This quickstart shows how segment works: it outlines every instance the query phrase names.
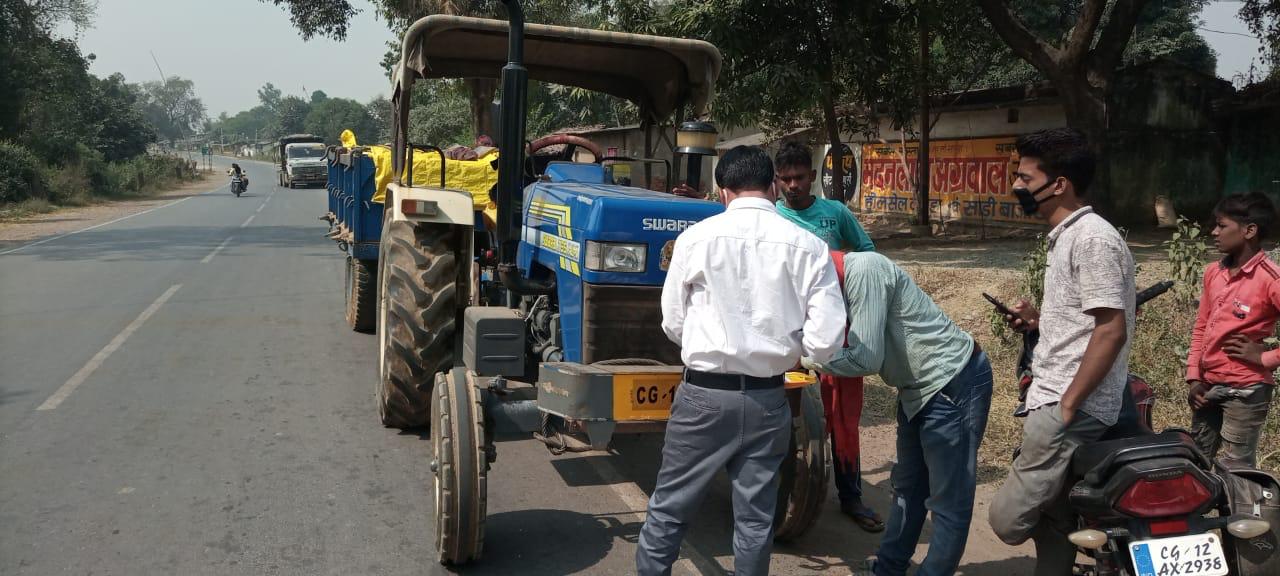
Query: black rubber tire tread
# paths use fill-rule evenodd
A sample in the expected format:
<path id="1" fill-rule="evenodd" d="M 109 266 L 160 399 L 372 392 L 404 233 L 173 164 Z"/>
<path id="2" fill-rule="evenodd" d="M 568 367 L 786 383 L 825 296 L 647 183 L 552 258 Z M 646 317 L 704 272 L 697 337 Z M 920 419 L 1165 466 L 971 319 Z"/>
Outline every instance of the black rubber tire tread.
<path id="1" fill-rule="evenodd" d="M 386 312 L 379 329 L 386 330 L 385 373 L 380 375 L 378 405 L 383 425 L 403 429 L 427 425 L 430 419 L 431 389 L 435 374 L 449 370 L 454 364 L 454 341 L 458 310 L 457 306 L 458 270 L 456 252 L 460 240 L 454 226 L 399 221 L 389 222 L 381 240 L 382 246 L 381 270 Z"/>
<path id="2" fill-rule="evenodd" d="M 799 414 L 793 421 L 793 430 L 789 453 L 782 465 L 779 486 L 779 503 L 775 523 L 775 540 L 788 541 L 798 538 L 815 525 L 824 507 L 831 474 L 832 460 L 828 443 L 820 386 L 815 384 L 802 388 Z"/>
<path id="3" fill-rule="evenodd" d="M 436 552 L 441 565 L 462 565 L 479 559 L 482 555 L 487 502 L 487 454 L 484 447 L 485 437 L 482 397 L 470 381 L 464 368 L 455 368 L 447 376 L 443 373 L 436 374 L 435 397 L 432 404 L 433 426 L 433 454 L 436 464 L 434 478 L 436 494 Z"/>
<path id="4" fill-rule="evenodd" d="M 376 324 L 377 284 L 376 276 L 377 270 L 375 261 L 362 260 L 348 255 L 347 260 L 348 288 L 345 317 L 350 328 L 355 331 L 363 333 L 373 333 Z"/>

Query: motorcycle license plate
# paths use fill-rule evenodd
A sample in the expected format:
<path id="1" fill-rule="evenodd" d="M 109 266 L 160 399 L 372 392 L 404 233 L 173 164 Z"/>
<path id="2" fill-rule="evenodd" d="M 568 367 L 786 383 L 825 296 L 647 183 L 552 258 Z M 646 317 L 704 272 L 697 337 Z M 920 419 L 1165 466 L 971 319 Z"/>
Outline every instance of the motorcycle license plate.
<path id="1" fill-rule="evenodd" d="M 1227 576 L 1228 570 L 1220 539 L 1215 534 L 1199 534 L 1195 535 L 1133 542 L 1129 544 L 1130 553 L 1138 576 Z"/>

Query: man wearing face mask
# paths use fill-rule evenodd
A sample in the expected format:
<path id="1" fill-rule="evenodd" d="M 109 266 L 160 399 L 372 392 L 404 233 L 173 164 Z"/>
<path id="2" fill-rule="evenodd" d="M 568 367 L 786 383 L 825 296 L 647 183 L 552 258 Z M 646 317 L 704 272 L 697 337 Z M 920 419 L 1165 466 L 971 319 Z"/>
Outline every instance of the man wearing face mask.
<path id="1" fill-rule="evenodd" d="M 1040 330 L 1032 364 L 1033 380 L 1027 395 L 1022 445 L 1009 475 L 992 504 L 989 517 L 994 532 L 1005 542 L 1016 546 L 1030 538 L 1036 542 L 1037 576 L 1071 575 L 1076 551 L 1066 536 L 1076 526 L 1069 524 L 1070 514 L 1057 512 L 1065 503 L 1060 498 L 1073 452 L 1080 445 L 1097 441 L 1110 426 L 1116 425 L 1125 391 L 1130 338 L 1135 317 L 1135 267 L 1131 253 L 1118 231 L 1086 204 L 1084 199 L 1095 172 L 1095 160 L 1082 133 L 1065 128 L 1046 130 L 1021 137 L 1016 145 L 1020 157 L 1013 191 L 1025 212 L 1047 220 L 1052 228 L 1048 236 L 1048 265 L 1045 273 L 1042 311 L 1024 300 L 1013 308 L 1015 315 L 1006 318 L 1016 330 Z"/>
<path id="2" fill-rule="evenodd" d="M 768 575 L 779 468 L 787 450 L 791 429 L 791 411 L 784 388 L 784 373 L 798 363 L 802 355 L 821 357 L 815 362 L 827 362 L 841 347 L 845 324 L 844 302 L 827 246 L 819 239 L 777 214 L 773 164 L 762 149 L 740 145 L 721 156 L 714 173 L 726 211 L 689 227 L 676 240 L 661 298 L 662 326 L 669 339 L 679 344 L 686 373 L 675 397 L 665 435 L 661 465 L 637 544 L 636 571 L 641 576 L 669 575 L 685 533 L 710 483 L 721 469 L 727 470 L 733 489 L 735 575 Z"/>

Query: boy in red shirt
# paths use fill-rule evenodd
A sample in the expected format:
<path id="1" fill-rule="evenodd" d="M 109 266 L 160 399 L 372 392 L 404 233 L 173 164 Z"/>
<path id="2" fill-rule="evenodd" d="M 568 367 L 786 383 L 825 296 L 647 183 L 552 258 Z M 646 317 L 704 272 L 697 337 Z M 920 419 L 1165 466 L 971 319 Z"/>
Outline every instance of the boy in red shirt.
<path id="1" fill-rule="evenodd" d="M 1267 350 L 1261 341 L 1275 333 L 1276 322 L 1280 317 L 1280 269 L 1261 248 L 1261 242 L 1269 231 L 1275 215 L 1274 205 L 1265 194 L 1254 192 L 1226 197 L 1215 208 L 1216 224 L 1212 232 L 1216 248 L 1226 255 L 1221 261 L 1208 265 L 1203 273 L 1203 290 L 1187 363 L 1188 401 L 1193 410 L 1192 432 L 1202 452 L 1212 460 L 1221 449 L 1223 459 L 1252 467 L 1256 465 L 1256 451 L 1260 433 L 1267 415 L 1275 384 L 1272 372 L 1280 366 L 1280 350 Z"/>

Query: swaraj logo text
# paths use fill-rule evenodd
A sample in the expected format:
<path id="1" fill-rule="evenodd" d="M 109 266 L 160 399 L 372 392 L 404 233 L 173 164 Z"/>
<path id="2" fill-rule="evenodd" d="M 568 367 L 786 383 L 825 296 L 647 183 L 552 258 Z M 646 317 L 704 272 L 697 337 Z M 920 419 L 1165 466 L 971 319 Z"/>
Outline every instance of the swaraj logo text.
<path id="1" fill-rule="evenodd" d="M 695 220 L 667 219 L 663 218 L 642 218 L 642 230 L 649 231 L 658 231 L 681 232 L 698 222 Z"/>

